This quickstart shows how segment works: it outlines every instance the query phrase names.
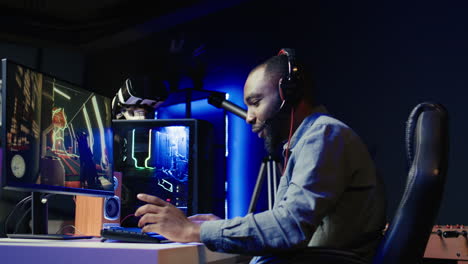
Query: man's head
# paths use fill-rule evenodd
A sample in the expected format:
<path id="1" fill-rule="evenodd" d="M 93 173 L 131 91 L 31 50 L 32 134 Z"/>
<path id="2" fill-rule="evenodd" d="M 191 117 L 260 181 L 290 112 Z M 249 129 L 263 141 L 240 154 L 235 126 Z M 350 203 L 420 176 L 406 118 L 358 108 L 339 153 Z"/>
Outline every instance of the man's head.
<path id="1" fill-rule="evenodd" d="M 246 81 L 244 88 L 244 101 L 248 108 L 247 118 L 246 121 L 252 125 L 253 132 L 258 133 L 258 136 L 264 138 L 266 150 L 270 153 L 275 152 L 287 133 L 287 121 L 289 120 L 288 111 L 284 111 L 291 108 L 284 106 L 279 94 L 279 81 L 288 72 L 287 61 L 287 57 L 283 55 L 273 57 L 253 69 L 250 73 Z"/>

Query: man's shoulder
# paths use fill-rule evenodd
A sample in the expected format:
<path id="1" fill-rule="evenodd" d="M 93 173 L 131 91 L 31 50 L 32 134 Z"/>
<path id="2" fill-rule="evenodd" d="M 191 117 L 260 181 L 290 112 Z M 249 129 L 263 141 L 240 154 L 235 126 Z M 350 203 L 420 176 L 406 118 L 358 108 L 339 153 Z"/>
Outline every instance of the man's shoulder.
<path id="1" fill-rule="evenodd" d="M 293 136 L 292 145 L 295 145 L 294 142 L 302 142 L 311 140 L 315 141 L 318 139 L 327 141 L 334 140 L 340 138 L 346 141 L 359 139 L 359 137 L 346 123 L 342 121 L 330 114 L 328 112 L 325 107 L 321 106 L 315 108 L 313 112 L 303 120 L 301 124 Z"/>
<path id="2" fill-rule="evenodd" d="M 307 125 L 305 126 L 321 126 L 326 125 L 340 127 L 345 128 L 349 128 L 349 126 L 342 121 L 337 118 L 329 113 L 328 109 L 323 105 L 318 105 L 313 108 L 313 109 L 312 113 L 302 121 Z"/>
<path id="3" fill-rule="evenodd" d="M 337 130 L 341 130 L 345 131 L 346 130 L 352 130 L 346 123 L 335 117 L 329 114 L 325 113 L 315 113 L 316 117 L 314 121 L 309 124 L 311 130 L 318 129 L 320 129 L 324 127 L 328 127 L 330 129 Z"/>
<path id="4" fill-rule="evenodd" d="M 343 121 L 333 116 L 326 113 L 315 113 L 316 116 L 313 121 L 308 124 L 303 132 L 303 137 L 308 135 L 313 136 L 317 136 L 317 134 L 322 134 L 322 133 L 326 134 L 327 138 L 329 137 L 333 138 L 337 136 L 342 137 L 349 139 L 356 139 L 360 138 L 354 130 Z"/>

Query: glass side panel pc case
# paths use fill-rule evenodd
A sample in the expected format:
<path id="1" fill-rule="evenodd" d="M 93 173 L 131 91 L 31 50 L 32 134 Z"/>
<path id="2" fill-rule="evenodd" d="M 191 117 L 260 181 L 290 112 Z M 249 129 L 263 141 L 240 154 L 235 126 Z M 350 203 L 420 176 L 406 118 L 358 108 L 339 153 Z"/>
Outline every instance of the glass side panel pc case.
<path id="1" fill-rule="evenodd" d="M 2 182 L 4 188 L 25 191 L 34 191 L 64 194 L 81 194 L 95 196 L 108 196 L 113 195 L 114 191 L 112 144 L 113 144 L 111 126 L 112 118 L 111 114 L 110 99 L 61 80 L 6 59 L 2 59 L 1 114 Z"/>
<path id="2" fill-rule="evenodd" d="M 224 186 L 213 186 L 213 132 L 211 123 L 203 120 L 193 119 L 161 119 L 159 120 L 113 120 L 115 170 L 123 173 L 122 197 L 122 215 L 131 215 L 142 203 L 135 198 L 138 193 L 147 193 L 158 197 L 175 205 L 188 215 L 205 212 L 222 213 L 224 209 L 224 201 L 212 198 L 213 188 L 224 188 Z"/>

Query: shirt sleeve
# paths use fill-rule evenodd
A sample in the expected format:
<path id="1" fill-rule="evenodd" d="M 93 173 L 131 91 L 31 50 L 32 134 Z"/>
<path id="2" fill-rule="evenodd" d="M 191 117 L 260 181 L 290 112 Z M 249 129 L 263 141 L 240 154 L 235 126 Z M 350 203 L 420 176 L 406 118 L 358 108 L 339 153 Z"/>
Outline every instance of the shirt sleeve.
<path id="1" fill-rule="evenodd" d="M 293 149 L 284 175 L 288 180 L 281 179 L 286 184 L 284 193 L 278 197 L 282 200 L 275 201 L 274 209 L 228 220 L 211 221 L 203 223 L 201 227 L 201 240 L 209 249 L 216 251 L 257 255 L 275 252 L 285 249 L 306 247 L 316 228 L 327 213 L 333 208 L 348 182 L 346 174 L 347 168 L 345 154 L 345 136 L 341 127 L 332 125 L 313 125 L 308 132 L 304 134 Z"/>

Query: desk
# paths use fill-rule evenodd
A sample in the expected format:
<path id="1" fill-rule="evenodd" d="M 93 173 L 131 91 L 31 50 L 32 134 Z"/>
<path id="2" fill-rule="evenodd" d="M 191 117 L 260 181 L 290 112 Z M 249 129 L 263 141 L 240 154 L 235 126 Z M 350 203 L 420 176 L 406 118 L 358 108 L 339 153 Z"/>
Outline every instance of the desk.
<path id="1" fill-rule="evenodd" d="M 207 263 L 211 264 L 234 263 L 238 263 L 238 255 L 219 253 L 210 251 L 202 243 L 190 243 L 186 244 L 178 243 L 157 244 L 141 243 L 101 242 L 99 238 L 71 240 L 17 239 L 2 238 L 0 241 L 0 258 L 2 263 L 9 264 L 85 264 L 103 264 L 107 263 L 118 264 L 162 264 L 169 263 L 198 264 Z"/>

